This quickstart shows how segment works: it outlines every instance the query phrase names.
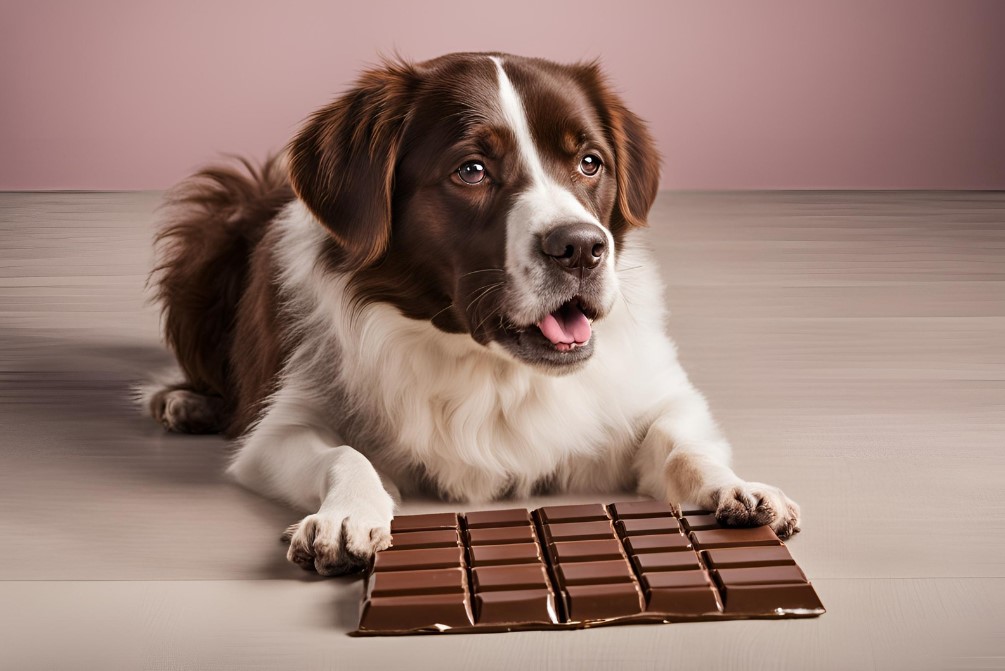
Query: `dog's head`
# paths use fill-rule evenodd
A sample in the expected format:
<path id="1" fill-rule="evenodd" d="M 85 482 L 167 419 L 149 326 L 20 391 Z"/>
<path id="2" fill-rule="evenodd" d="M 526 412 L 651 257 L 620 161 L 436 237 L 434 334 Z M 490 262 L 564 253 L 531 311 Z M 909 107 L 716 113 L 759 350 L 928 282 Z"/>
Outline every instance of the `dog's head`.
<path id="1" fill-rule="evenodd" d="M 388 301 L 409 318 L 428 320 L 444 332 L 467 333 L 480 344 L 496 347 L 518 360 L 556 372 L 573 370 L 593 354 L 592 323 L 609 313 L 619 288 L 614 262 L 627 229 L 643 225 L 658 189 L 659 160 L 647 129 L 608 87 L 596 64 L 566 65 L 500 54 L 455 54 L 418 64 L 394 63 L 365 73 L 350 92 L 313 115 L 289 147 L 291 179 L 295 191 L 337 242 L 337 262 L 352 273 L 354 287 L 362 301 Z"/>

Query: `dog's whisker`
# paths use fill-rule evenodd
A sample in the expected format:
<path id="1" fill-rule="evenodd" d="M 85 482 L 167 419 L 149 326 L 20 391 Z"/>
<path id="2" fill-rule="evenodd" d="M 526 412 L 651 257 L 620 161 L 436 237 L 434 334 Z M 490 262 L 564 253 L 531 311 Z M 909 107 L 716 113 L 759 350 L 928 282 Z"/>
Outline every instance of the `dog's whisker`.
<path id="1" fill-rule="evenodd" d="M 501 312 L 502 305 L 499 305 L 488 313 L 478 324 L 473 331 L 476 331 L 489 319 L 495 314 Z M 488 291 L 485 291 L 475 300 L 479 302 L 491 294 L 496 290 L 502 286 L 502 282 L 495 285 L 491 285 Z"/>
<path id="2" fill-rule="evenodd" d="M 438 316 L 456 305 L 451 301 L 447 306 L 435 313 L 430 319 L 431 322 L 435 320 Z"/>
<path id="3" fill-rule="evenodd" d="M 638 320 L 635 318 L 631 308 L 632 303 L 625 295 L 621 288 L 619 287 L 617 292 L 621 295 L 623 302 L 624 300 L 626 310 L 631 320 L 638 326 Z"/>
<path id="4" fill-rule="evenodd" d="M 501 305 L 493 310 L 480 321 L 473 331 L 477 331 L 489 319 L 496 315 L 498 315 L 502 320 L 501 309 Z"/>
<path id="5" fill-rule="evenodd" d="M 500 268 L 485 268 L 468 272 L 463 274 L 459 276 L 459 279 L 475 274 L 479 273 L 490 272 L 500 272 L 505 273 L 506 271 Z"/>
<path id="6" fill-rule="evenodd" d="M 502 283 L 497 283 L 495 284 L 489 285 L 480 289 L 476 296 L 475 295 L 468 304 L 466 311 L 468 311 L 487 295 L 499 287 Z"/>
<path id="7" fill-rule="evenodd" d="M 501 306 L 497 306 L 499 307 L 494 308 L 494 310 L 489 311 L 489 313 L 490 315 L 492 311 L 498 310 Z M 479 327 L 483 322 L 484 324 L 484 319 L 482 319 L 478 324 Z"/>
<path id="8" fill-rule="evenodd" d="M 503 286 L 504 282 L 498 282 L 486 286 L 479 289 L 479 293 L 470 301 L 465 311 L 469 313 L 472 307 L 494 290 Z"/>

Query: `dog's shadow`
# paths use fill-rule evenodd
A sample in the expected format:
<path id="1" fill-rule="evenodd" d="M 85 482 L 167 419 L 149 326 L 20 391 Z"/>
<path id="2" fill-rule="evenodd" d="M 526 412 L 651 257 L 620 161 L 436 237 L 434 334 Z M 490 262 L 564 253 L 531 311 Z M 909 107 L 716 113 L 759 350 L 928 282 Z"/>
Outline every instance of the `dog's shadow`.
<path id="1" fill-rule="evenodd" d="M 18 434 L 29 436 L 33 464 L 59 469 L 72 462 L 72 478 L 99 487 L 127 486 L 142 495 L 155 491 L 169 499 L 175 489 L 180 499 L 206 488 L 224 488 L 221 498 L 266 528 L 276 546 L 261 567 L 261 578 L 312 579 L 310 574 L 286 563 L 279 535 L 301 513 L 242 489 L 224 475 L 234 446 L 221 436 L 172 434 L 142 412 L 135 398 L 137 385 L 147 382 L 172 365 L 172 356 L 156 342 L 141 345 L 83 342 L 55 336 L 20 337 L 5 336 L 3 344 L 3 367 L 0 371 L 0 424 L 5 419 L 14 430 L 10 449 L 26 449 Z"/>
<path id="2" fill-rule="evenodd" d="M 41 459 L 75 456 L 83 468 L 111 465 L 105 457 L 121 456 L 112 462 L 115 468 L 125 469 L 130 477 L 189 485 L 215 481 L 217 473 L 211 466 L 224 466 L 228 454 L 226 441 L 217 436 L 182 436 L 170 434 L 142 413 L 134 399 L 137 385 L 150 381 L 154 374 L 169 367 L 172 361 L 168 352 L 156 345 L 129 345 L 90 343 L 50 336 L 8 337 L 4 339 L 5 366 L 0 379 L 0 396 L 6 411 L 14 414 L 20 424 L 35 427 L 39 439 L 35 447 Z"/>

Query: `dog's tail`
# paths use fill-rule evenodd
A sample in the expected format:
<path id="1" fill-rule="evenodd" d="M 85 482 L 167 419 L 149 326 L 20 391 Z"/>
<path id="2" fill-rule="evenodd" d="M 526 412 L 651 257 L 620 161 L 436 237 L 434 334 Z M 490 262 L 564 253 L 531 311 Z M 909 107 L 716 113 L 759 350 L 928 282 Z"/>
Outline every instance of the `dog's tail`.
<path id="1" fill-rule="evenodd" d="M 173 431 L 202 432 L 222 430 L 229 412 L 229 358 L 235 321 L 253 250 L 264 235 L 267 225 L 293 197 L 283 156 L 271 156 L 259 169 L 242 158 L 239 166 L 214 166 L 202 170 L 170 190 L 165 198 L 163 223 L 156 235 L 157 263 L 149 278 L 162 311 L 164 337 L 177 359 L 185 380 L 164 387 L 159 394 L 144 395 L 145 410 Z M 184 402 L 175 404 L 181 413 L 170 413 L 170 395 L 177 390 Z"/>

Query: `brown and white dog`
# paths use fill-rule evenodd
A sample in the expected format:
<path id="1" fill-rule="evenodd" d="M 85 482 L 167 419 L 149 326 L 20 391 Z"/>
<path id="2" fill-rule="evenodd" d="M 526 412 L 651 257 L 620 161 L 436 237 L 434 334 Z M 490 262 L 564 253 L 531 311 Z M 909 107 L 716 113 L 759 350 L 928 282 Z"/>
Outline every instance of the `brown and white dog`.
<path id="1" fill-rule="evenodd" d="M 742 480 L 730 469 L 730 446 L 716 427 L 704 398 L 688 381 L 665 329 L 665 309 L 656 267 L 645 249 L 642 229 L 658 188 L 659 160 L 646 127 L 611 90 L 595 63 L 568 66 L 508 54 L 451 54 L 423 63 L 396 62 L 366 72 L 349 92 L 311 117 L 281 158 L 244 174 L 227 168 L 205 170 L 174 190 L 159 238 L 160 264 L 155 276 L 164 314 L 165 334 L 185 377 L 181 382 L 149 390 L 143 399 L 149 412 L 172 431 L 220 431 L 240 441 L 229 471 L 239 483 L 311 513 L 288 530 L 290 560 L 326 575 L 354 570 L 387 544 L 398 493 L 432 492 L 448 500 L 478 502 L 545 491 L 635 491 L 652 497 L 714 509 L 723 524 L 769 524 L 783 537 L 799 528 L 799 508 L 776 487 Z"/>

